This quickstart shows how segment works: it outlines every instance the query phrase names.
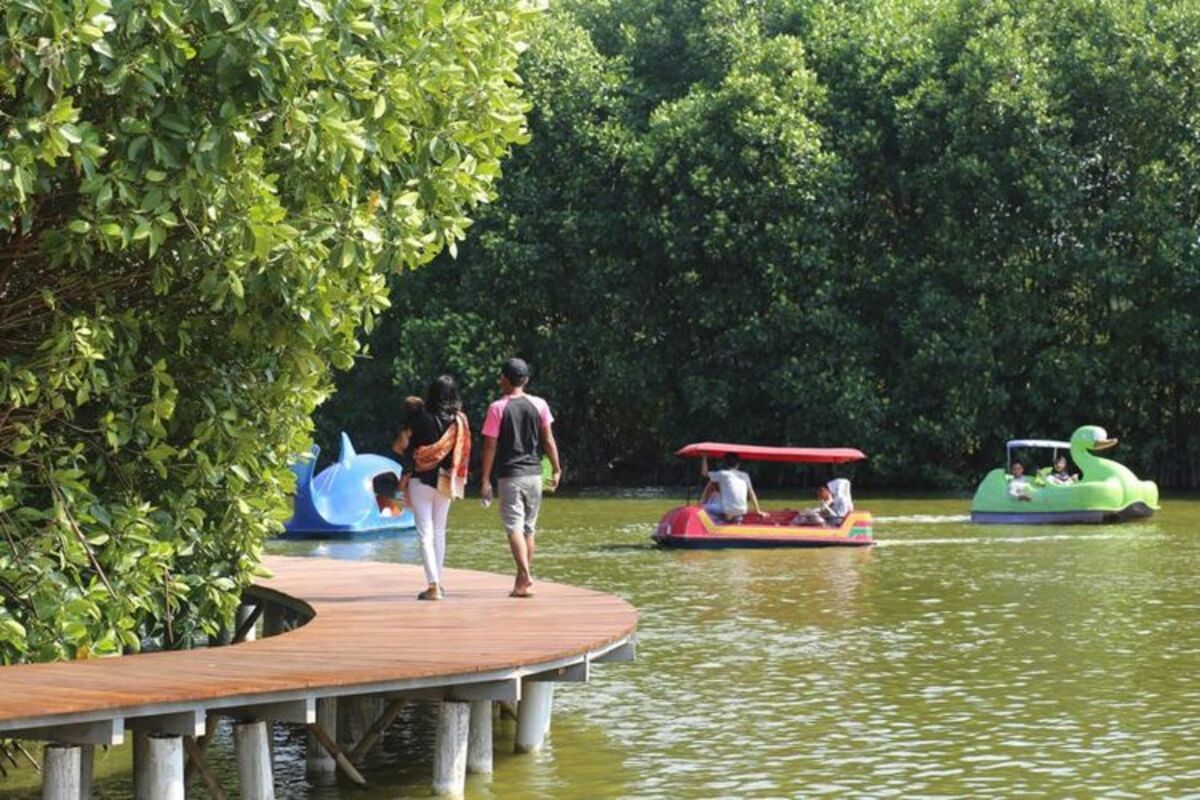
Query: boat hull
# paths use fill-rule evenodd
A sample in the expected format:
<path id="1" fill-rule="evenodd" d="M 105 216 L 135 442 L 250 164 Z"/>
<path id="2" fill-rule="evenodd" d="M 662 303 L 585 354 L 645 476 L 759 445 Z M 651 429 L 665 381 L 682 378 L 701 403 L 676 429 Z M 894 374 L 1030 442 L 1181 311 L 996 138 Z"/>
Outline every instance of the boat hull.
<path id="1" fill-rule="evenodd" d="M 375 516 L 371 519 L 361 523 L 350 525 L 323 524 L 309 520 L 307 525 L 300 525 L 291 520 L 285 523 L 285 530 L 281 538 L 289 540 L 308 540 L 319 539 L 344 540 L 374 538 L 415 530 L 415 521 L 411 511 L 405 510 L 400 516 L 391 518 Z"/>
<path id="2" fill-rule="evenodd" d="M 1085 480 L 1060 486 L 1036 475 L 1028 490 L 1029 501 L 1018 500 L 1009 495 L 1009 478 L 1002 469 L 994 469 L 986 476 L 976 491 L 971 510 L 971 522 L 985 524 L 1106 524 L 1150 517 L 1158 507 L 1158 488 L 1152 481 L 1139 481 L 1135 478 L 1124 480 L 1114 477 L 1104 480 Z"/>
<path id="3" fill-rule="evenodd" d="M 1155 510 L 1144 503 L 1137 502 L 1119 511 L 1091 510 L 1059 511 L 1051 512 L 1003 512 L 971 511 L 971 522 L 981 524 L 1051 524 L 1105 524 L 1150 518 Z"/>
<path id="4" fill-rule="evenodd" d="M 659 546 L 683 548 L 786 548 L 859 547 L 874 545 L 871 513 L 858 511 L 852 512 L 836 527 L 790 524 L 797 511 L 771 512 L 763 515 L 749 514 L 739 523 L 717 522 L 700 506 L 685 506 L 671 510 L 664 516 L 652 538 Z"/>

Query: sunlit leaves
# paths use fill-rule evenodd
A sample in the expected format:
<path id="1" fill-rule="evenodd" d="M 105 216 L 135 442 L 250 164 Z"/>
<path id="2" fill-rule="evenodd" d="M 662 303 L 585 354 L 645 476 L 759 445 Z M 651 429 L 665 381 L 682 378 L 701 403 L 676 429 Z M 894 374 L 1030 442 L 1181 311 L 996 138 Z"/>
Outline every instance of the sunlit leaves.
<path id="1" fill-rule="evenodd" d="M 105 655 L 142 646 L 182 646 L 212 634 L 229 618 L 239 589 L 255 571 L 262 541 L 287 514 L 288 455 L 305 449 L 310 412 L 330 391 L 330 366 L 347 367 L 358 351 L 357 335 L 388 303 L 383 273 L 420 266 L 465 235 L 473 207 L 492 198 L 500 160 L 525 137 L 523 100 L 515 71 L 524 30 L 538 11 L 534 2 L 290 2 L 250 5 L 225 0 L 112 3 L 107 0 L 19 0 L 0 10 L 0 103 L 6 115 L 0 143 L 0 475 L 0 661 Z"/>

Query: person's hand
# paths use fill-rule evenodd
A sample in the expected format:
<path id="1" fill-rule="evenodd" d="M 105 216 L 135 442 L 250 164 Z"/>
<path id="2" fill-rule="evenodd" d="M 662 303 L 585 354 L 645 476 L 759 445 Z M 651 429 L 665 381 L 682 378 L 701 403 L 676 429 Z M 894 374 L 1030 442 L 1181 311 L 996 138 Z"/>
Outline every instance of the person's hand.
<path id="1" fill-rule="evenodd" d="M 493 489 L 491 481 L 484 481 L 481 486 L 480 496 L 481 502 L 489 506 L 493 499 Z"/>
<path id="2" fill-rule="evenodd" d="M 562 476 L 562 471 L 561 470 L 554 470 L 551 475 L 547 489 L 552 493 L 556 491 L 560 483 Z"/>

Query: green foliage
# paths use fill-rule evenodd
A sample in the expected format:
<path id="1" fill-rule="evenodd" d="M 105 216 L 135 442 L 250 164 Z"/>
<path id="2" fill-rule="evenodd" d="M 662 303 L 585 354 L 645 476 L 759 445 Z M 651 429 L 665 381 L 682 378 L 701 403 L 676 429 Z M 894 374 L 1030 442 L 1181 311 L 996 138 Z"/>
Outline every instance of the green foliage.
<path id="1" fill-rule="evenodd" d="M 388 305 L 385 275 L 424 264 L 465 237 L 470 209 L 492 198 L 502 157 L 528 137 L 516 63 L 537 4 L 523 0 L 338 0 L 289 0 L 257 5 L 220 0 L 141 2 L 98 0 L 19 0 L 3 5 L 0 62 L 0 407 L 0 661 L 41 660 L 130 651 L 144 645 L 186 647 L 229 621 L 241 588 L 257 570 L 262 541 L 288 512 L 288 455 L 303 450 L 313 409 L 330 391 L 330 366 L 348 367 L 358 349 L 355 335 Z"/>
<path id="2" fill-rule="evenodd" d="M 443 261 L 393 280 L 394 307 L 372 341 L 374 372 L 345 375 L 346 394 L 319 412 L 323 436 L 358 423 L 349 406 L 383 425 L 394 398 L 381 384 L 389 372 L 397 394 L 442 369 L 484 378 L 470 396 L 476 415 L 493 387 L 495 365 L 512 349 L 533 361 L 537 389 L 553 400 L 569 478 L 661 481 L 673 447 L 703 438 L 861 446 L 873 456 L 860 478 L 897 485 L 972 486 L 1012 435 L 1064 436 L 1081 422 L 1100 422 L 1124 440 L 1122 460 L 1167 485 L 1200 487 L 1200 156 L 1200 17 L 1191 3 L 1111 0 L 768 0 L 566 0 L 542 20 L 522 72 L 534 103 L 531 144 L 513 157 L 496 203 L 454 265 Z"/>

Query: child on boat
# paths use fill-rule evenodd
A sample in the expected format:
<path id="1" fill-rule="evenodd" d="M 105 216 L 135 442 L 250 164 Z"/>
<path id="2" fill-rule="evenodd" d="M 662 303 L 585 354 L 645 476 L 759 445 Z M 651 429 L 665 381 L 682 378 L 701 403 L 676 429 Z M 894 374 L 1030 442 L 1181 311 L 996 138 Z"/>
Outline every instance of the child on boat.
<path id="1" fill-rule="evenodd" d="M 1053 470 L 1048 477 L 1048 481 L 1052 483 L 1065 485 L 1077 482 L 1080 477 L 1076 474 L 1072 474 L 1068 473 L 1068 463 L 1065 457 L 1061 456 L 1056 459 L 1053 466 Z"/>
<path id="2" fill-rule="evenodd" d="M 373 489 L 376 499 L 378 509 L 382 517 L 398 517 L 403 513 L 404 507 L 399 497 L 399 482 L 394 473 L 386 473 L 376 476 L 373 480 Z"/>
<path id="3" fill-rule="evenodd" d="M 1011 473 L 1008 483 L 1008 493 L 1009 497 L 1015 500 L 1029 502 L 1034 498 L 1029 494 L 1031 487 L 1029 479 L 1024 476 L 1024 467 L 1022 463 L 1018 461 L 1014 461 L 1010 466 Z"/>
<path id="4" fill-rule="evenodd" d="M 836 478 L 818 488 L 818 507 L 800 512 L 794 517 L 793 524 L 839 527 L 853 508 L 849 493 L 850 485 L 848 478 Z"/>

